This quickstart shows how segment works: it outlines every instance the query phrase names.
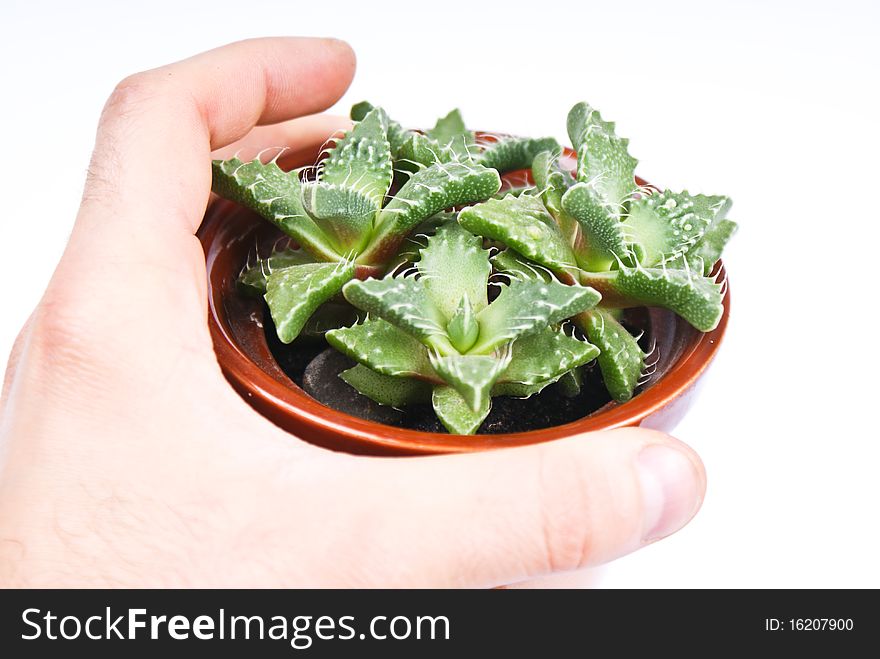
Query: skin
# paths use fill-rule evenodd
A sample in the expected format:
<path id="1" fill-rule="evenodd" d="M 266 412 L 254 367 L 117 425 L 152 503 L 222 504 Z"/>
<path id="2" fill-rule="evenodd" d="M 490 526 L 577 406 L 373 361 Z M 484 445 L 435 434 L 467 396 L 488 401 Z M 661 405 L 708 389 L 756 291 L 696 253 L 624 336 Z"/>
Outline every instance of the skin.
<path id="1" fill-rule="evenodd" d="M 665 434 L 628 428 L 530 447 L 471 455 L 400 459 L 354 457 L 319 449 L 282 431 L 253 411 L 224 381 L 208 335 L 204 256 L 195 235 L 210 195 L 210 157 L 277 143 L 312 149 L 340 124 L 336 118 L 290 119 L 323 111 L 342 95 L 354 74 L 355 57 L 346 43 L 327 39 L 277 38 L 241 42 L 123 80 L 113 92 L 102 115 L 82 204 L 68 246 L 44 295 L 17 339 L 5 376 L 0 422 L 0 584 L 8 586 L 495 586 L 596 565 L 637 549 L 684 526 L 699 507 L 706 486 L 702 464 L 690 449 Z"/>

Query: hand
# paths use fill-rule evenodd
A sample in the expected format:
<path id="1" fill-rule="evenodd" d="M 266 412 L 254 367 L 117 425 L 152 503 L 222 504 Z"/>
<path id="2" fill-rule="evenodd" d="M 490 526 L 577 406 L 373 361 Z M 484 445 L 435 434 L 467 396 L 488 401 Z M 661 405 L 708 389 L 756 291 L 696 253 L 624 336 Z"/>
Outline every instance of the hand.
<path id="1" fill-rule="evenodd" d="M 346 44 L 334 40 L 281 38 L 238 43 L 123 80 L 111 96 L 102 117 L 84 196 L 71 239 L 43 298 L 17 340 L 5 377 L 0 430 L 0 584 L 31 586 L 492 586 L 603 563 L 683 527 L 701 504 L 706 479 L 699 458 L 682 443 L 654 431 L 624 429 L 529 447 L 469 455 L 398 459 L 354 457 L 323 450 L 291 436 L 257 414 L 233 392 L 218 368 L 207 327 L 204 255 L 195 234 L 210 196 L 212 150 L 287 143 L 309 148 L 333 131 L 326 118 L 286 121 L 328 108 L 345 90 L 355 70 L 354 54 Z"/>

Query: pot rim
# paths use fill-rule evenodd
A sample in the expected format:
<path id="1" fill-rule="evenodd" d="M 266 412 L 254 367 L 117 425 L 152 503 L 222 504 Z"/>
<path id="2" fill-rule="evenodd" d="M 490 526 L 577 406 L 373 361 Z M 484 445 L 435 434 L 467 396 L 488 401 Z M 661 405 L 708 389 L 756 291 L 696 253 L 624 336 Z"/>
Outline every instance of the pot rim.
<path id="1" fill-rule="evenodd" d="M 328 407 L 312 398 L 278 369 L 274 375 L 267 372 L 248 357 L 234 339 L 223 313 L 221 294 L 208 278 L 209 309 L 208 323 L 218 361 L 225 375 L 238 391 L 264 409 L 271 408 L 273 417 L 294 420 L 297 426 L 312 428 L 318 436 L 333 435 L 341 444 L 361 452 L 385 454 L 424 454 L 468 452 L 525 445 L 568 437 L 588 432 L 638 425 L 646 418 L 666 407 L 694 386 L 716 354 L 726 330 L 730 309 L 729 285 L 723 300 L 723 313 L 717 328 L 706 334 L 696 331 L 671 369 L 655 383 L 625 403 L 612 403 L 591 415 L 563 425 L 523 432 L 493 435 L 457 435 L 425 432 L 387 425 L 355 417 Z M 198 235 L 206 251 L 208 273 L 217 254 L 211 248 L 216 232 L 222 224 L 209 218 L 225 215 L 234 203 L 213 197 Z M 720 261 L 713 272 L 722 279 L 727 275 Z"/>

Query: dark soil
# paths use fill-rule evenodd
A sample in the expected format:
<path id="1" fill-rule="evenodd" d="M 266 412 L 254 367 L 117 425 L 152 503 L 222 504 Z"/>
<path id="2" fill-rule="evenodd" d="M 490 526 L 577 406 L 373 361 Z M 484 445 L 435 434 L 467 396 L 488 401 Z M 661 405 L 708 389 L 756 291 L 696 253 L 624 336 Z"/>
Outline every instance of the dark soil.
<path id="1" fill-rule="evenodd" d="M 429 404 L 416 405 L 400 410 L 380 405 L 362 395 L 338 377 L 339 373 L 353 366 L 355 362 L 331 348 L 323 340 L 315 338 L 301 339 L 289 345 L 282 344 L 278 339 L 270 317 L 266 312 L 265 332 L 269 348 L 282 370 L 307 393 L 324 405 L 360 418 L 420 431 L 445 433 L 445 429 L 437 418 Z M 564 396 L 557 385 L 551 385 L 538 394 L 526 399 L 501 396 L 493 398 L 492 410 L 480 429 L 480 434 L 498 434 L 529 431 L 573 422 L 599 409 L 610 401 L 596 362 L 585 369 L 581 392 L 572 398 Z"/>

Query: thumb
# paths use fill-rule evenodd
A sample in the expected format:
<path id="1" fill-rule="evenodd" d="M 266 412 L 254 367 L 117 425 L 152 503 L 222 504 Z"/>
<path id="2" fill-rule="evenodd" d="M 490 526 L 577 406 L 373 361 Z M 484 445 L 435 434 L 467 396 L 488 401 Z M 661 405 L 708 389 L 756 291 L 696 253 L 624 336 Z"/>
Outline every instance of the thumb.
<path id="1" fill-rule="evenodd" d="M 579 569 L 612 560 L 677 531 L 693 517 L 701 505 L 705 489 L 705 472 L 699 457 L 684 444 L 664 434 L 643 429 L 624 429 L 590 434 L 534 446 L 472 454 L 376 462 L 380 475 L 369 469 L 373 491 L 383 499 L 370 507 L 383 511 L 383 533 L 400 540 L 394 548 L 383 548 L 398 565 L 406 565 L 417 585 L 490 586 L 516 582 L 536 576 Z"/>

